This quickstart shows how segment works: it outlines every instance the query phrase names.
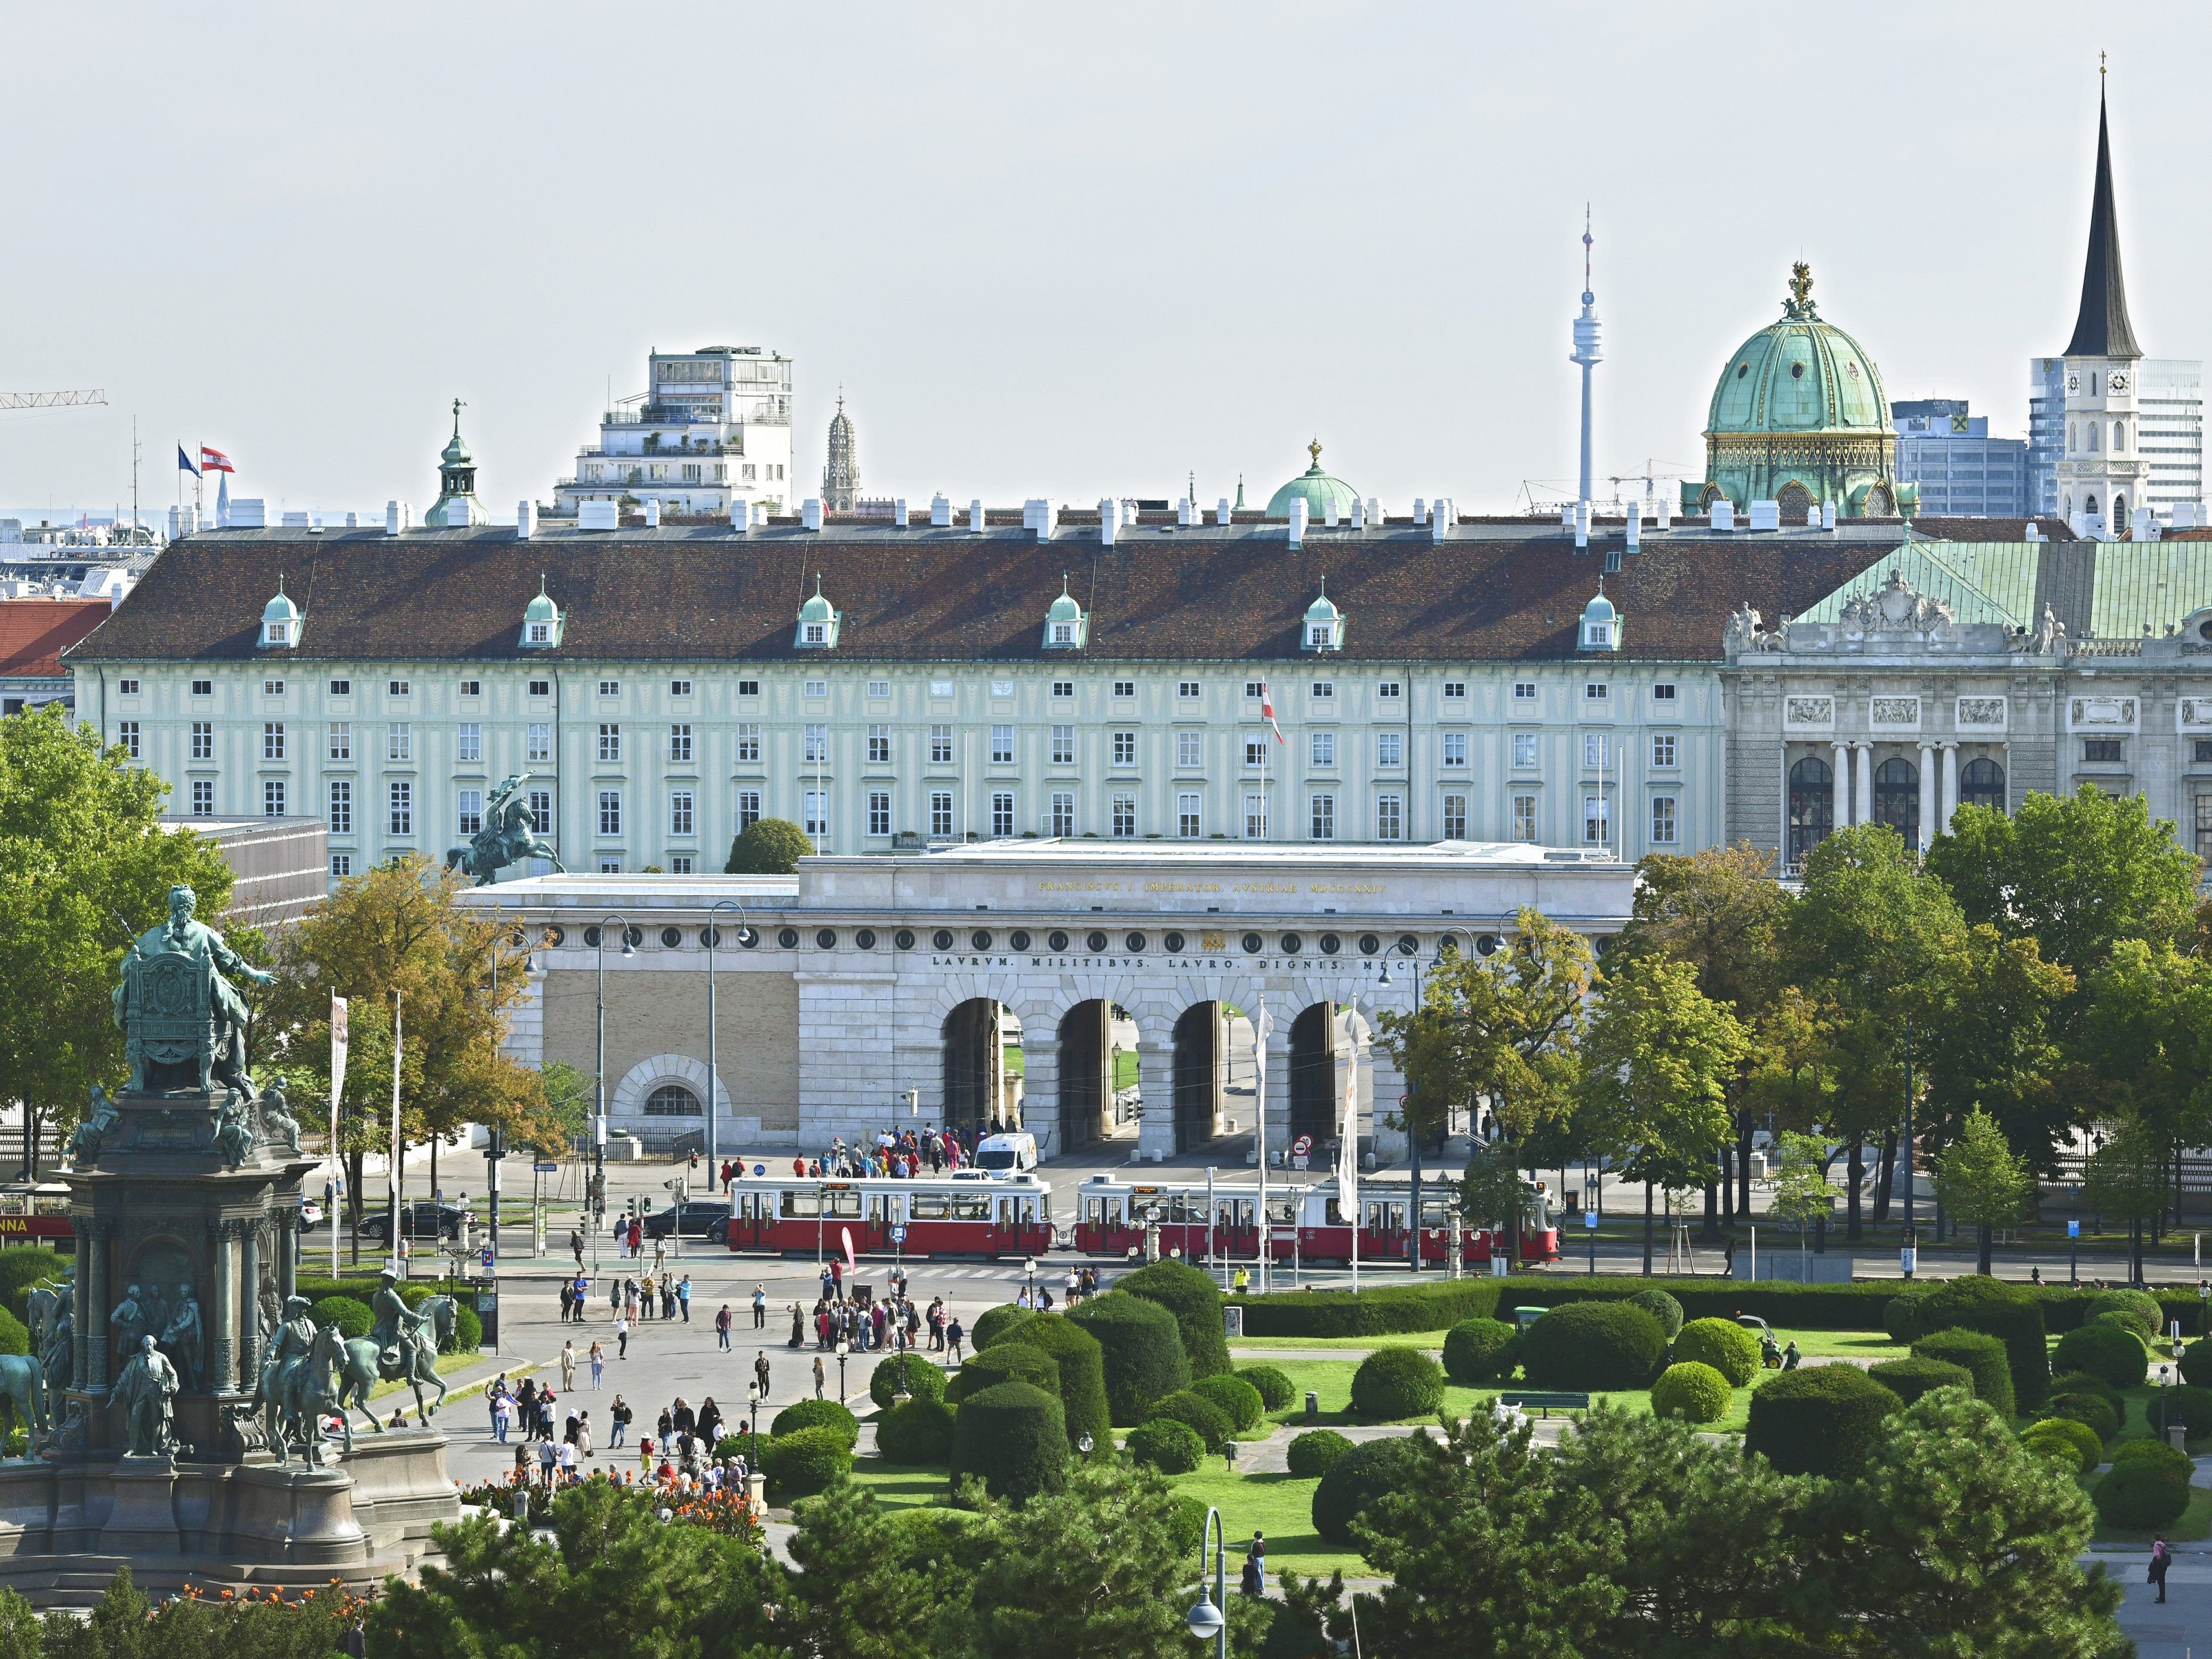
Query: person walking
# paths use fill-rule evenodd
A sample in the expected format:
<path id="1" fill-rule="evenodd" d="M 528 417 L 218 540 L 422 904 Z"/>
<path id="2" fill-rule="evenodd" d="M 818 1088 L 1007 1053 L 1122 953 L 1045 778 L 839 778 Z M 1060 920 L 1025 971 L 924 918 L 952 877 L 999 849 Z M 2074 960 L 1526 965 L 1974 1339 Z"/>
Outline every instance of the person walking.
<path id="1" fill-rule="evenodd" d="M 945 1334 L 951 1361 L 956 1366 L 963 1364 L 962 1347 L 964 1334 L 961 1322 L 956 1313 L 951 1319 L 945 1329 Z"/>
<path id="2" fill-rule="evenodd" d="M 592 1389 L 597 1390 L 601 1387 L 605 1358 L 603 1345 L 595 1339 L 592 1343 L 588 1353 Z"/>
<path id="3" fill-rule="evenodd" d="M 757 1330 L 764 1329 L 766 1325 L 767 1301 L 763 1286 L 757 1282 L 752 1292 L 753 1328 Z"/>
<path id="4" fill-rule="evenodd" d="M 617 1358 L 627 1359 L 627 1346 L 630 1332 L 629 1322 L 626 1316 L 617 1315 L 614 1328 L 618 1346 Z"/>
<path id="5" fill-rule="evenodd" d="M 559 1357 L 559 1367 L 562 1392 L 573 1392 L 578 1358 L 571 1339 L 565 1341 Z"/>
<path id="6" fill-rule="evenodd" d="M 558 1453 L 554 1443 L 550 1437 L 539 1441 L 538 1459 L 542 1484 L 550 1491 L 555 1486 Z"/>
<path id="7" fill-rule="evenodd" d="M 2171 1549 L 2162 1534 L 2154 1534 L 2148 1571 L 2148 1581 L 2157 1588 L 2156 1603 L 2164 1603 L 2166 1600 L 2166 1578 L 2172 1559 Z"/>
<path id="8" fill-rule="evenodd" d="M 491 1423 L 496 1441 L 502 1444 L 507 1443 L 512 1419 L 513 1403 L 502 1383 L 495 1386 L 490 1400 Z"/>
<path id="9" fill-rule="evenodd" d="M 757 1392 L 763 1404 L 766 1403 L 769 1396 L 771 1371 L 764 1350 L 757 1351 L 754 1368 Z"/>
<path id="10" fill-rule="evenodd" d="M 611 1427 L 610 1449 L 622 1445 L 634 1414 L 633 1409 L 618 1392 L 610 1411 Z"/>
<path id="11" fill-rule="evenodd" d="M 576 1425 L 574 1445 L 579 1456 L 587 1459 L 595 1455 L 588 1411 L 580 1413 Z"/>
<path id="12" fill-rule="evenodd" d="M 571 1320 L 574 1310 L 574 1289 L 572 1282 L 564 1279 L 559 1288 L 560 1321 L 565 1324 Z"/>
<path id="13" fill-rule="evenodd" d="M 818 1352 L 813 1361 L 812 1370 L 816 1400 L 823 1399 L 826 1377 L 826 1367 L 823 1358 Z"/>
<path id="14" fill-rule="evenodd" d="M 713 1398 L 709 1396 L 704 1401 L 698 1413 L 696 1431 L 699 1439 L 706 1444 L 711 1453 L 721 1437 L 723 1426 L 722 1416 Z"/>
<path id="15" fill-rule="evenodd" d="M 575 1260 L 579 1274 L 583 1271 L 584 1242 L 580 1230 L 572 1228 L 569 1242 L 569 1248 Z"/>
<path id="16" fill-rule="evenodd" d="M 732 1313 L 729 1306 L 726 1302 L 720 1308 L 716 1316 L 715 1324 L 719 1348 L 725 1352 L 731 1350 Z"/>
<path id="17" fill-rule="evenodd" d="M 791 1328 L 787 1347 L 795 1350 L 803 1348 L 805 1342 L 803 1316 L 799 1304 L 794 1300 L 791 1306 Z"/>
<path id="18" fill-rule="evenodd" d="M 1263 1533 L 1255 1530 L 1240 1576 L 1240 1589 L 1244 1595 L 1258 1596 L 1265 1595 L 1266 1577 L 1265 1544 Z"/>

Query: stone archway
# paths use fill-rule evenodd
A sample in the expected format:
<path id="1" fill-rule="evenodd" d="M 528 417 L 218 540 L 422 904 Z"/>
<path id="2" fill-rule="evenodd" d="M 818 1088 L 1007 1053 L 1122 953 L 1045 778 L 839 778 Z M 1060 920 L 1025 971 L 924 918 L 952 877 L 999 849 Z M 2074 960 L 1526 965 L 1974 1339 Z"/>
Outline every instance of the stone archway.
<path id="1" fill-rule="evenodd" d="M 1192 1152 L 1220 1137 L 1228 1109 L 1231 1059 L 1228 1024 L 1237 1011 L 1217 1000 L 1194 1004 L 1178 1018 L 1174 1028 L 1174 1150 L 1178 1153 Z"/>
<path id="2" fill-rule="evenodd" d="M 944 1121 L 948 1127 L 988 1133 L 993 1123 L 1019 1127 L 1024 1121 L 1025 1069 L 1022 1022 L 1006 1005 L 991 998 L 971 998 L 958 1004 L 945 1016 L 941 1029 L 944 1074 Z"/>
<path id="3" fill-rule="evenodd" d="M 1290 1107 L 1288 1130 L 1291 1144 L 1301 1135 L 1311 1136 L 1316 1149 L 1338 1135 L 1342 1119 L 1344 1084 L 1335 1001 L 1323 1000 L 1304 1009 L 1291 1022 L 1287 1084 Z"/>
<path id="4" fill-rule="evenodd" d="M 1136 1089 L 1138 1044 L 1133 1018 L 1110 997 L 1095 997 L 1075 1004 L 1060 1017 L 1058 1028 L 1060 1122 L 1054 1151 L 1062 1155 L 1088 1150 L 1134 1121 L 1134 1110 L 1121 1110 L 1121 1102 L 1132 1099 Z"/>

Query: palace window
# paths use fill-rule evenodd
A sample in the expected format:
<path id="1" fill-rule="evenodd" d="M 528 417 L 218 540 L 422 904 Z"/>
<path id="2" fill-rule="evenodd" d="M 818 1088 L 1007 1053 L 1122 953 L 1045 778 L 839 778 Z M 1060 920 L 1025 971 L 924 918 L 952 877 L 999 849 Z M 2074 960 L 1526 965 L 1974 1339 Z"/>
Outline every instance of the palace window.
<path id="1" fill-rule="evenodd" d="M 1054 792 L 1049 797 L 1049 807 L 1046 828 L 1048 835 L 1060 838 L 1073 837 L 1076 834 L 1075 797 L 1072 792 Z"/>
<path id="2" fill-rule="evenodd" d="M 140 724 L 137 720 L 118 721 L 117 743 L 125 751 L 129 759 L 137 760 L 140 758 L 142 744 Z"/>
<path id="3" fill-rule="evenodd" d="M 950 724 L 937 724 L 931 726 L 930 744 L 930 763 L 933 765 L 945 765 L 952 763 L 954 757 L 953 729 Z"/>
<path id="4" fill-rule="evenodd" d="M 1403 732 L 1392 731 L 1377 732 L 1377 767 L 1388 769 L 1401 767 L 1403 763 Z"/>
<path id="5" fill-rule="evenodd" d="M 1536 795 L 1522 793 L 1511 796 L 1510 839 L 1521 842 L 1534 842 L 1538 837 L 1538 806 Z"/>
<path id="6" fill-rule="evenodd" d="M 212 722 L 207 721 L 192 721 L 191 726 L 190 758 L 194 761 L 208 761 L 213 758 Z"/>
<path id="7" fill-rule="evenodd" d="M 329 780 L 327 789 L 327 822 L 330 833 L 336 835 L 349 835 L 353 833 L 352 815 L 352 783 L 349 779 Z"/>
<path id="8" fill-rule="evenodd" d="M 1194 792 L 1178 792 L 1176 798 L 1178 837 L 1183 839 L 1199 839 L 1201 834 L 1201 811 L 1200 793 Z"/>
<path id="9" fill-rule="evenodd" d="M 930 835 L 933 837 L 949 837 L 955 834 L 953 794 L 950 790 L 932 791 L 930 797 Z"/>
<path id="10" fill-rule="evenodd" d="M 388 723 L 386 752 L 388 763 L 412 763 L 411 727 L 408 723 Z"/>
<path id="11" fill-rule="evenodd" d="M 1335 821 L 1335 797 L 1332 793 L 1316 793 L 1310 797 L 1310 838 L 1316 842 L 1334 840 Z"/>
<path id="12" fill-rule="evenodd" d="M 1075 744 L 1074 727 L 1071 725 L 1055 725 L 1050 730 L 1050 759 L 1053 765 L 1072 765 L 1075 760 Z"/>
<path id="13" fill-rule="evenodd" d="M 890 725 L 884 723 L 871 723 L 866 730 L 867 760 L 870 764 L 889 764 L 891 759 L 891 737 Z"/>
<path id="14" fill-rule="evenodd" d="M 1015 797 L 1012 792 L 996 792 L 990 796 L 991 835 L 994 839 L 1010 838 L 1015 832 Z"/>
<path id="15" fill-rule="evenodd" d="M 1376 837 L 1379 841 L 1392 842 L 1402 840 L 1405 835 L 1403 798 L 1396 793 L 1384 793 L 1376 798 Z"/>
<path id="16" fill-rule="evenodd" d="M 669 796 L 669 833 L 672 836 L 690 837 L 695 834 L 695 792 L 688 788 L 671 790 Z"/>
<path id="17" fill-rule="evenodd" d="M 1116 730 L 1112 734 L 1112 763 L 1118 768 L 1136 765 L 1137 734 L 1133 730 Z"/>
<path id="18" fill-rule="evenodd" d="M 808 723 L 802 727 L 802 763 L 817 763 L 827 762 L 827 723 Z"/>
<path id="19" fill-rule="evenodd" d="M 201 817 L 212 817 L 214 811 L 214 782 L 210 780 L 192 780 L 191 786 L 191 816 Z"/>
<path id="20" fill-rule="evenodd" d="M 737 761 L 741 763 L 757 764 L 761 759 L 761 726 L 757 722 L 739 723 L 736 729 Z"/>
<path id="21" fill-rule="evenodd" d="M 1651 740 L 1651 766 L 1656 769 L 1672 769 L 1677 765 L 1677 736 L 1671 733 L 1653 734 Z"/>
<path id="22" fill-rule="evenodd" d="M 1136 814 L 1137 809 L 1136 799 L 1133 794 L 1117 793 L 1111 798 L 1110 811 L 1110 831 L 1114 838 L 1133 838 L 1137 833 Z"/>
<path id="23" fill-rule="evenodd" d="M 1516 732 L 1512 735 L 1512 765 L 1516 769 L 1533 769 L 1539 764 L 1539 742 L 1537 734 L 1531 732 Z"/>
<path id="24" fill-rule="evenodd" d="M 668 759 L 672 763 L 689 763 L 693 760 L 694 737 L 692 726 L 689 723 L 672 723 L 669 733 Z"/>
<path id="25" fill-rule="evenodd" d="M 1465 768 L 1468 763 L 1468 734 L 1461 730 L 1443 733 L 1443 764 L 1448 768 Z"/>
<path id="26" fill-rule="evenodd" d="M 622 760 L 622 730 L 619 724 L 602 722 L 598 726 L 598 760 L 601 764 L 617 763 Z"/>
<path id="27" fill-rule="evenodd" d="M 1650 839 L 1656 845 L 1672 845 L 1677 842 L 1677 803 L 1675 798 L 1668 796 L 1653 797 Z"/>
<path id="28" fill-rule="evenodd" d="M 1442 798 L 1443 838 L 1446 840 L 1463 840 L 1467 838 L 1467 808 L 1468 798 L 1464 793 L 1447 793 Z"/>
<path id="29" fill-rule="evenodd" d="M 876 837 L 888 836 L 891 832 L 891 802 L 890 791 L 874 790 L 867 794 L 867 835 Z"/>
<path id="30" fill-rule="evenodd" d="M 1268 836 L 1267 795 L 1263 792 L 1248 792 L 1243 798 L 1244 837 L 1249 840 L 1265 841 Z"/>
<path id="31" fill-rule="evenodd" d="M 1177 769 L 1192 770 L 1202 768 L 1202 733 L 1194 731 L 1181 731 L 1176 733 Z"/>
<path id="32" fill-rule="evenodd" d="M 527 791 L 527 806 L 533 831 L 541 837 L 550 837 L 554 824 L 553 793 L 550 789 L 534 788 Z"/>
<path id="33" fill-rule="evenodd" d="M 263 757 L 264 762 L 281 762 L 286 758 L 286 747 L 284 725 L 281 722 L 264 722 L 263 738 Z"/>
<path id="34" fill-rule="evenodd" d="M 462 722 L 457 726 L 456 759 L 459 763 L 480 763 L 482 759 L 482 725 L 477 722 Z"/>
<path id="35" fill-rule="evenodd" d="M 598 814 L 598 834 L 604 837 L 619 836 L 622 833 L 623 817 L 621 791 L 615 789 L 601 789 L 597 795 Z"/>
<path id="36" fill-rule="evenodd" d="M 1600 795 L 1586 795 L 1583 801 L 1583 841 L 1586 845 L 1601 846 L 1608 844 L 1610 840 L 1609 801 L 1606 797 Z"/>
<path id="37" fill-rule="evenodd" d="M 476 789 L 465 789 L 457 793 L 457 830 L 461 836 L 472 836 L 483 829 L 483 791 Z"/>
<path id="38" fill-rule="evenodd" d="M 388 785 L 388 834 L 394 836 L 410 836 L 413 835 L 412 815 L 412 783 L 405 780 L 391 780 Z"/>
<path id="39" fill-rule="evenodd" d="M 1316 768 L 1334 768 L 1336 763 L 1336 734 L 1332 732 L 1313 732 L 1310 735 L 1310 764 Z"/>
<path id="40" fill-rule="evenodd" d="M 763 815 L 762 795 L 759 790 L 747 789 L 739 791 L 737 797 L 738 824 L 740 832 L 759 820 Z"/>

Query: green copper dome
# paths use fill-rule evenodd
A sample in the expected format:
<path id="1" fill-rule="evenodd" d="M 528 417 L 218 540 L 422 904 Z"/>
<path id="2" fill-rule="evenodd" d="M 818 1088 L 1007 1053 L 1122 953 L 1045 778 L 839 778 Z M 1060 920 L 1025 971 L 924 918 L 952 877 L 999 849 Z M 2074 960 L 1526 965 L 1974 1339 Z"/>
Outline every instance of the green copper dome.
<path id="1" fill-rule="evenodd" d="M 1348 483 L 1324 471 L 1320 464 L 1322 447 L 1316 438 L 1309 447 L 1311 464 L 1306 472 L 1279 487 L 1269 499 L 1265 514 L 1270 519 L 1288 519 L 1292 501 L 1302 498 L 1307 502 L 1309 523 L 1327 524 L 1332 502 L 1340 522 L 1349 522 L 1358 494 Z"/>
<path id="2" fill-rule="evenodd" d="M 1881 375 L 1873 359 L 1852 336 L 1818 316 L 1809 267 L 1796 264 L 1780 319 L 1751 336 L 1728 358 L 1712 394 L 1705 432 L 1708 461 L 1705 484 L 1685 486 L 1685 506 L 1701 512 L 1722 498 L 1744 511 L 1753 501 L 1778 501 L 1785 526 L 1802 526 L 1808 509 L 1830 503 L 1846 516 L 1889 516 L 1912 491 L 1894 483 L 1895 439 Z"/>

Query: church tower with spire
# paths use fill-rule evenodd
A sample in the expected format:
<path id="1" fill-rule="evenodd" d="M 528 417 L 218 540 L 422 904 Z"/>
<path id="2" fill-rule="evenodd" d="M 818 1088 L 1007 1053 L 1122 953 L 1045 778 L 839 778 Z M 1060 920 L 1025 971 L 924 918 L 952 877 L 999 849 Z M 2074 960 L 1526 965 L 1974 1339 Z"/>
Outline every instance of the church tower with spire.
<path id="1" fill-rule="evenodd" d="M 841 390 L 837 401 L 837 409 L 830 425 L 827 443 L 827 459 L 823 477 L 822 500 L 825 512 L 848 514 L 856 511 L 860 493 L 854 434 L 849 417 L 845 414 Z"/>
<path id="2" fill-rule="evenodd" d="M 2063 356 L 2064 437 L 2057 483 L 2060 514 L 2078 534 L 2114 539 L 2128 532 L 2131 512 L 2148 504 L 2138 418 L 2137 367 L 2142 356 L 2127 312 L 2100 64 L 2100 122 L 2087 253 L 2077 320 Z"/>

